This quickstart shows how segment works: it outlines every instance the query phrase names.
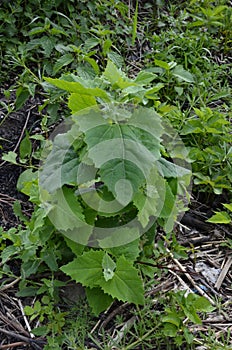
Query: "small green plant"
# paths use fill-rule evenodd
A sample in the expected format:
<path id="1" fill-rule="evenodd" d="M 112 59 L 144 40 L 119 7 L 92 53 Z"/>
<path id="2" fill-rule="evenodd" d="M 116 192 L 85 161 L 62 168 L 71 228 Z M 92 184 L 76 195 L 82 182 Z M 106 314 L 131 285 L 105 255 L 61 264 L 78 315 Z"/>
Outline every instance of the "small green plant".
<path id="1" fill-rule="evenodd" d="M 204 192 L 208 189 L 216 194 L 222 193 L 223 189 L 230 190 L 232 181 L 231 174 L 231 170 L 232 150 L 229 142 L 230 138 L 231 124 L 224 114 L 219 111 L 207 107 L 199 109 L 194 108 L 194 114 L 185 120 L 180 132 L 186 145 L 190 147 L 190 151 L 189 155 L 193 162 L 192 166 L 195 177 L 194 183 L 201 186 L 204 185 Z"/>
<path id="2" fill-rule="evenodd" d="M 27 316 L 29 316 L 30 321 L 36 320 L 42 325 L 46 320 L 47 324 L 46 326 L 37 327 L 33 332 L 39 335 L 45 335 L 50 333 L 55 334 L 61 334 L 62 329 L 65 323 L 65 317 L 67 313 L 63 312 L 60 312 L 60 310 L 56 309 L 52 300 L 45 295 L 41 300 L 42 301 L 36 300 L 33 306 L 28 306 L 28 305 L 24 307 L 24 311 Z"/>
<path id="3" fill-rule="evenodd" d="M 185 291 L 169 292 L 165 297 L 160 292 L 159 297 L 152 301 L 150 298 L 146 298 L 145 306 L 141 307 L 137 307 L 135 311 L 135 317 L 131 326 L 129 329 L 125 328 L 123 336 L 116 336 L 108 342 L 108 347 L 102 346 L 102 349 L 106 349 L 110 348 L 109 344 L 121 349 L 127 350 L 140 348 L 147 349 L 164 349 L 162 348 L 174 349 L 177 347 L 185 347 L 185 349 L 191 349 L 194 344 L 194 333 L 189 330 L 190 326 L 202 324 L 202 317 L 204 313 L 211 312 L 214 308 L 207 299 L 193 293 L 186 295 Z M 118 317 L 119 324 L 123 324 L 123 317 Z M 123 333 L 119 331 L 118 334 Z M 130 338 L 130 344 L 128 341 Z"/>
<path id="4" fill-rule="evenodd" d="M 209 6 L 202 7 L 204 6 L 199 7 L 198 12 L 199 10 L 199 16 L 193 15 L 193 18 L 198 20 L 192 22 L 190 25 L 196 27 L 200 26 L 200 27 L 204 26 L 208 29 L 212 31 L 215 27 L 221 27 L 223 26 L 224 18 L 224 14 L 228 7 L 226 5 L 212 6 L 207 5 Z"/>

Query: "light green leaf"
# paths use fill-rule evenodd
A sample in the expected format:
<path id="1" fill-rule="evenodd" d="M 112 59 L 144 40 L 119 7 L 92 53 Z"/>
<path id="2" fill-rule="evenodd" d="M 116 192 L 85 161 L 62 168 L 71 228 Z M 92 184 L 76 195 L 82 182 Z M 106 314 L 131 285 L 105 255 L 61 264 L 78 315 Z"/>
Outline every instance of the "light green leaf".
<path id="1" fill-rule="evenodd" d="M 112 85 L 113 87 L 115 86 L 120 88 L 123 89 L 130 86 L 136 85 L 137 84 L 127 78 L 123 72 L 117 68 L 115 64 L 109 60 L 107 63 L 107 65 L 105 71 L 104 70 L 103 74 L 108 80 Z"/>
<path id="2" fill-rule="evenodd" d="M 176 203 L 175 204 L 176 199 L 169 185 L 165 179 L 165 187 L 162 187 L 162 189 L 160 189 L 161 195 L 162 193 L 163 198 L 165 198 L 163 206 L 160 215 L 159 213 L 159 217 L 165 218 L 169 218 L 174 208 Z M 163 190 L 165 191 L 165 195 L 163 194 Z"/>
<path id="3" fill-rule="evenodd" d="M 179 87 L 175 86 L 174 88 L 175 90 L 178 94 L 180 96 L 183 94 L 184 90 L 182 87 Z"/>
<path id="4" fill-rule="evenodd" d="M 41 141 L 45 141 L 45 137 L 43 135 L 39 134 L 34 134 L 36 135 L 30 135 L 30 139 L 38 140 Z"/>
<path id="5" fill-rule="evenodd" d="M 145 96 L 148 98 L 150 98 L 157 92 L 164 87 L 164 84 L 163 83 L 159 83 L 155 85 L 155 86 L 148 90 L 146 90 Z"/>
<path id="6" fill-rule="evenodd" d="M 32 234 L 35 235 L 36 231 L 41 231 L 41 228 L 45 227 L 45 220 L 47 216 L 47 214 L 43 207 L 39 207 L 36 211 Z"/>
<path id="7" fill-rule="evenodd" d="M 144 290 L 142 281 L 138 274 L 138 271 L 133 266 L 131 262 L 127 261 L 125 257 L 121 256 L 118 260 L 116 264 L 117 265 L 115 273 L 113 278 L 108 281 L 102 280 L 100 285 L 104 292 L 110 294 L 114 298 L 116 298 L 125 302 L 130 302 L 135 304 L 139 304 L 144 305 Z"/>
<path id="8" fill-rule="evenodd" d="M 157 197 L 153 197 L 153 198 L 145 196 L 141 193 L 136 193 L 136 195 L 134 197 L 133 201 L 135 205 L 138 209 L 139 210 L 138 214 L 138 218 L 143 228 L 145 228 L 148 224 L 151 216 L 155 216 L 156 215 L 158 200 L 158 191 L 157 193 Z"/>
<path id="9" fill-rule="evenodd" d="M 68 99 L 68 106 L 71 110 L 72 114 L 86 108 L 91 106 L 96 105 L 96 100 L 93 96 L 75 93 L 71 93 L 71 94 Z"/>
<path id="10" fill-rule="evenodd" d="M 98 65 L 96 61 L 92 58 L 87 56 L 84 56 L 83 59 L 91 65 L 94 70 L 95 73 L 98 74 L 99 74 L 100 70 Z"/>
<path id="11" fill-rule="evenodd" d="M 92 288 L 100 286 L 102 281 L 104 281 L 102 270 L 102 261 L 105 254 L 103 250 L 99 251 L 90 250 L 66 265 L 61 267 L 61 270 L 68 275 L 77 282 L 81 283 L 84 286 Z"/>
<path id="12" fill-rule="evenodd" d="M 72 81 L 68 81 L 60 79 L 46 78 L 45 77 L 45 81 L 65 91 L 77 93 L 85 95 L 89 95 L 93 96 L 100 97 L 107 102 L 111 101 L 110 100 L 106 92 L 103 90 L 99 88 L 88 88 L 84 87 L 81 83 Z"/>
<path id="13" fill-rule="evenodd" d="M 219 212 L 215 212 L 215 215 L 214 215 L 209 219 L 206 221 L 212 223 L 229 224 L 232 220 L 230 216 L 227 212 L 223 211 Z"/>
<path id="14" fill-rule="evenodd" d="M 137 86 L 133 86 L 125 87 L 127 88 L 123 89 L 123 93 L 126 94 L 135 94 L 135 95 L 139 93 L 143 93 L 147 90 L 143 88 L 142 85 L 138 85 Z"/>
<path id="15" fill-rule="evenodd" d="M 214 305 L 213 307 L 209 300 L 204 297 L 198 296 L 197 297 L 195 301 L 194 301 L 193 305 L 195 308 L 197 310 L 201 312 L 212 312 L 214 309 L 215 311 L 215 309 Z"/>
<path id="16" fill-rule="evenodd" d="M 170 70 L 170 67 L 168 63 L 164 61 L 156 59 L 154 61 L 155 65 L 162 68 L 166 70 Z"/>
<path id="17" fill-rule="evenodd" d="M 10 151 L 9 152 L 2 155 L 2 159 L 5 161 L 9 162 L 13 164 L 18 164 L 16 160 L 17 156 L 17 153 Z"/>
<path id="18" fill-rule="evenodd" d="M 26 223 L 27 221 L 28 223 L 28 216 L 27 218 L 24 214 L 23 216 L 21 204 L 19 200 L 15 200 L 13 206 L 13 208 L 15 216 L 17 216 L 20 220 L 21 221 Z"/>
<path id="19" fill-rule="evenodd" d="M 122 71 L 120 71 L 112 61 L 108 60 L 106 68 L 104 72 L 103 73 L 104 76 L 109 80 L 111 84 L 113 84 L 117 83 L 120 79 L 124 78 L 124 75 Z"/>
<path id="20" fill-rule="evenodd" d="M 97 316 L 103 311 L 107 309 L 112 303 L 114 299 L 109 295 L 104 293 L 100 287 L 98 289 L 96 286 L 96 288 L 89 289 L 91 288 L 86 288 L 86 294 L 88 302 L 94 313 Z"/>
<path id="21" fill-rule="evenodd" d="M 194 334 L 191 333 L 187 327 L 184 327 L 184 336 L 188 344 L 192 344 L 194 339 Z"/>
<path id="22" fill-rule="evenodd" d="M 103 49 L 102 47 L 103 51 L 103 55 L 107 55 L 107 54 L 109 51 L 113 43 L 110 39 L 106 39 L 103 44 Z"/>
<path id="23" fill-rule="evenodd" d="M 174 76 L 178 78 L 183 81 L 191 83 L 194 83 L 194 78 L 192 74 L 184 69 L 181 65 L 177 65 L 173 70 L 172 72 Z"/>
<path id="24" fill-rule="evenodd" d="M 116 268 L 116 264 L 115 263 L 110 256 L 106 253 L 105 254 L 102 261 L 103 274 L 106 281 L 107 281 L 113 278 L 115 269 Z"/>
<path id="25" fill-rule="evenodd" d="M 181 135 L 186 135 L 194 133 L 205 133 L 204 128 L 200 120 L 189 120 L 187 124 L 183 126 L 183 127 L 181 131 Z"/>
<path id="26" fill-rule="evenodd" d="M 162 317 L 162 322 L 167 322 L 172 324 L 176 326 L 177 327 L 179 327 L 181 320 L 176 312 L 170 312 L 169 314 Z"/>
<path id="27" fill-rule="evenodd" d="M 224 207 L 228 209 L 228 210 L 232 212 L 232 203 L 228 204 L 223 204 Z"/>
<path id="28" fill-rule="evenodd" d="M 145 71 L 141 70 L 143 71 L 140 71 L 134 81 L 135 82 L 140 85 L 146 85 L 153 81 L 157 76 L 157 75 L 151 72 Z"/>

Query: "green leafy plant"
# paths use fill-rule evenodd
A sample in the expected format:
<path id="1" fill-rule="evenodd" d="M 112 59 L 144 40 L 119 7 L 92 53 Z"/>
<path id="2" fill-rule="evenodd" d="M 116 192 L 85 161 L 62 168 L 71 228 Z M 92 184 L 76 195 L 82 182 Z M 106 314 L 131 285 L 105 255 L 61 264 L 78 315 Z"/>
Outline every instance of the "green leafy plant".
<path id="1" fill-rule="evenodd" d="M 33 333 L 47 336 L 47 349 L 57 349 L 63 346 L 73 349 L 89 347 L 91 338 L 99 349 L 110 349 L 112 342 L 104 332 L 94 337 L 89 325 L 97 320 L 91 315 L 89 320 L 81 312 L 83 306 L 89 312 L 88 303 L 82 301 L 76 310 L 68 306 L 68 318 L 65 305 L 59 298 L 59 289 L 63 286 L 64 272 L 72 281 L 79 281 L 85 288 L 87 298 L 96 316 L 115 300 L 134 302 L 136 320 L 131 331 L 126 331 L 121 343 L 114 344 L 118 348 L 131 349 L 192 348 L 196 335 L 190 331 L 192 324 L 200 324 L 200 311 L 211 311 L 206 302 L 196 295 L 184 296 L 183 292 L 159 294 L 158 301 L 151 298 L 149 311 L 143 293 L 164 278 L 166 262 L 162 265 L 161 260 L 168 258 L 167 247 L 176 259 L 187 259 L 188 248 L 180 246 L 172 231 L 173 224 L 183 207 L 182 198 L 188 196 L 186 189 L 190 174 L 183 169 L 182 159 L 191 160 L 194 173 L 194 193 L 205 192 L 209 195 L 227 193 L 231 190 L 230 62 L 231 40 L 231 7 L 228 1 L 193 0 L 188 3 L 181 1 L 129 2 L 109 0 L 93 1 L 10 1 L 3 0 L 1 13 L 0 58 L 2 69 L 1 81 L 3 86 L 1 129 L 9 115 L 23 109 L 26 102 L 37 104 L 41 119 L 41 135 L 31 135 L 31 129 L 27 128 L 17 149 L 11 148 L 11 139 L 0 138 L 3 161 L 28 169 L 19 177 L 18 188 L 34 206 L 28 211 L 17 200 L 12 207 L 21 224 L 9 230 L 0 229 L 2 288 L 12 279 L 19 280 L 18 297 L 36 296 L 36 301 L 24 309 L 32 325 L 42 325 Z M 213 349 L 230 349 L 230 334 L 224 339 L 213 336 L 208 329 L 207 336 L 197 335 L 197 344 Z M 231 204 L 226 204 L 224 209 L 218 210 L 209 222 L 231 224 Z M 165 120 L 180 134 L 187 149 L 183 150 L 173 139 L 175 132 L 168 129 Z M 45 145 L 45 140 L 60 117 L 66 121 L 58 130 Z M 129 142 L 133 160 L 121 162 L 123 151 L 129 153 Z M 163 235 L 154 248 L 154 241 L 158 225 Z M 118 156 L 117 161 L 99 162 L 109 154 Z M 149 169 L 148 154 L 158 158 Z M 111 230 L 112 236 L 98 235 L 101 229 Z M 139 226 L 122 228 L 136 218 Z M 120 204 L 117 211 L 109 212 L 112 202 Z M 120 314 L 115 323 L 116 331 L 124 319 Z M 100 150 L 98 142 L 112 145 Z M 231 239 L 221 244 L 231 249 Z M 85 169 L 83 177 L 77 170 L 80 166 Z M 136 118 L 136 111 L 140 114 L 141 124 Z M 108 246 L 123 241 L 124 245 Z M 144 167 L 150 171 L 142 172 Z"/>
<path id="2" fill-rule="evenodd" d="M 178 345 L 182 345 L 184 337 L 188 344 L 190 344 L 193 342 L 193 335 L 189 332 L 185 319 L 185 323 L 183 322 L 186 316 L 189 322 L 193 322 L 195 324 L 203 324 L 198 314 L 200 312 L 209 312 L 214 310 L 214 308 L 207 299 L 198 295 L 191 293 L 185 296 L 185 292 L 181 291 L 176 293 L 172 294 L 172 300 L 171 304 L 174 303 L 179 306 L 173 308 L 169 306 L 166 309 L 166 315 L 162 316 L 162 321 L 164 326 L 163 331 L 165 335 L 171 337 L 175 337 L 175 343 Z"/>
<path id="3" fill-rule="evenodd" d="M 183 207 L 179 195 L 186 195 L 191 173 L 181 165 L 184 156 L 180 148 L 175 158 L 180 160 L 180 164 L 169 161 L 161 154 L 174 155 L 175 145 L 179 145 L 176 139 L 172 140 L 171 130 L 162 125 L 161 118 L 153 110 L 116 104 L 115 99 L 121 94 L 122 101 L 140 102 L 142 94 L 152 98 L 151 87 L 145 88 L 154 78 L 153 73 L 142 72 L 133 80 L 126 77 L 110 60 L 100 79 L 96 76 L 96 81 L 84 80 L 80 77 L 66 76 L 62 79 L 47 78 L 46 81 L 69 92 L 68 105 L 72 112 L 71 127 L 62 134 L 58 134 L 45 150 L 45 160 L 39 174 L 28 169 L 19 178 L 18 187 L 38 206 L 34 214 L 35 218 L 31 227 L 33 233 L 39 233 L 45 222 L 51 222 L 46 231 L 50 234 L 52 228 L 61 232 L 69 241 L 65 241 L 77 257 L 60 269 L 73 279 L 85 286 L 88 300 L 96 314 L 107 308 L 114 299 L 126 301 L 142 305 L 144 290 L 139 268 L 135 266 L 136 259 L 142 252 L 140 245 L 140 235 L 145 239 L 149 231 L 154 239 L 156 222 L 163 226 L 165 230 L 170 231 L 179 212 Z M 169 140 L 162 146 L 161 135 Z M 106 89 L 110 84 L 112 89 Z"/>

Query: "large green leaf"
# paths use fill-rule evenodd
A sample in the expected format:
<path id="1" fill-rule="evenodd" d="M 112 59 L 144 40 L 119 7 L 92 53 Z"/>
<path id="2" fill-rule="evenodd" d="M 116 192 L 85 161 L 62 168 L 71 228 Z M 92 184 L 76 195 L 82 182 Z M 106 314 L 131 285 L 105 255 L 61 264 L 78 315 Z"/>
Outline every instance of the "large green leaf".
<path id="1" fill-rule="evenodd" d="M 89 142 L 89 148 L 94 146 L 103 140 L 107 140 L 113 138 L 125 138 L 140 142 L 149 149 L 157 152 L 156 148 L 160 149 L 161 136 L 163 132 L 163 128 L 160 117 L 154 110 L 142 107 L 131 109 L 115 104 L 110 104 L 105 106 L 101 109 L 97 106 L 75 114 L 73 118 L 74 122 L 77 122 L 80 129 L 83 133 L 88 133 L 87 138 Z M 100 127 L 99 130 L 95 128 Z"/>
<path id="2" fill-rule="evenodd" d="M 166 178 L 174 178 L 189 177 L 191 176 L 191 172 L 190 170 L 169 161 L 163 158 L 161 158 L 158 162 L 157 164 L 161 175 Z"/>
<path id="3" fill-rule="evenodd" d="M 86 288 L 86 294 L 88 302 L 93 311 L 95 315 L 99 315 L 102 311 L 106 310 L 112 303 L 114 299 L 109 295 L 103 292 L 101 288 L 100 287 L 96 287 L 91 289 L 90 288 Z"/>
<path id="4" fill-rule="evenodd" d="M 81 245 L 87 245 L 91 234 L 93 229 L 93 227 L 85 222 L 85 217 L 82 212 L 82 208 L 79 202 L 72 189 L 63 187 L 63 188 L 58 190 L 51 196 L 45 201 L 44 205 L 47 211 L 47 214 L 50 220 L 57 230 L 73 241 Z"/>
<path id="5" fill-rule="evenodd" d="M 126 140 L 131 140 L 133 143 L 133 147 L 137 147 L 136 152 L 142 152 L 141 146 L 143 146 L 148 150 L 155 156 L 154 160 L 160 157 L 159 147 L 160 149 L 160 140 L 154 137 L 158 134 L 156 132 L 155 136 L 143 128 L 132 125 L 118 124 L 113 124 L 109 125 L 105 124 L 106 125 L 100 125 L 91 129 L 87 131 L 85 139 L 90 149 L 91 148 L 103 142 L 109 140 L 116 139 L 118 143 L 120 142 L 121 149 L 128 149 L 132 152 L 130 149 L 132 143 L 126 144 Z"/>
<path id="6" fill-rule="evenodd" d="M 58 189 L 59 189 L 65 184 L 76 184 L 77 178 L 77 172 L 79 164 L 79 160 L 77 154 L 74 150 L 70 145 L 70 141 L 67 134 L 63 135 L 64 134 L 55 136 L 53 144 L 53 149 L 48 155 L 39 173 L 39 184 L 42 189 L 52 193 Z"/>
<path id="7" fill-rule="evenodd" d="M 93 288 L 97 288 L 101 287 L 104 293 L 109 294 L 112 298 L 116 298 L 119 300 L 131 302 L 137 304 L 144 304 L 144 292 L 142 280 L 139 276 L 137 271 L 131 262 L 127 261 L 124 256 L 119 257 L 116 264 L 116 269 L 112 278 L 106 281 L 103 275 L 102 265 L 104 262 L 104 258 L 105 254 L 104 251 L 94 251 L 85 252 L 82 256 L 75 259 L 70 263 L 62 267 L 61 270 L 76 281 L 87 287 Z M 88 294 L 92 302 L 94 293 L 100 298 L 104 296 L 105 294 L 98 294 L 96 289 L 91 293 L 88 289 Z M 92 305 L 97 313 L 105 306 L 105 301 L 99 309 L 97 309 L 93 301 Z M 110 302 L 109 297 L 107 303 Z"/>
<path id="8" fill-rule="evenodd" d="M 92 288 L 100 286 L 102 281 L 104 280 L 103 276 L 102 267 L 102 260 L 105 254 L 103 250 L 99 251 L 90 250 L 63 267 L 61 267 L 61 270 L 68 275 L 77 282 L 80 282 L 84 286 Z"/>
<path id="9" fill-rule="evenodd" d="M 134 194 L 138 191 L 139 187 L 145 182 L 144 176 L 140 169 L 134 164 L 130 161 L 118 158 L 118 159 L 111 160 L 107 162 L 101 167 L 100 172 L 101 177 L 102 181 L 106 184 L 108 188 L 114 195 L 116 199 L 121 205 L 125 206 L 133 200 Z"/>
<path id="10" fill-rule="evenodd" d="M 127 251 L 130 249 L 127 245 L 136 240 L 141 236 L 141 233 L 139 229 L 139 222 L 136 220 L 132 221 L 131 225 L 129 222 L 128 226 L 121 226 L 108 228 L 104 238 L 99 239 L 99 246 L 103 248 L 108 248 L 113 249 L 111 254 L 118 256 L 122 255 L 124 251 L 125 252 L 125 256 L 132 260 L 133 256 L 135 256 L 136 252 L 137 251 Z M 97 237 L 101 237 L 100 231 Z"/>
<path id="11" fill-rule="evenodd" d="M 111 125 L 100 125 L 87 131 L 86 133 L 85 140 L 89 148 L 88 157 L 93 160 L 96 167 L 100 169 L 100 174 L 102 179 L 120 203 L 124 205 L 131 201 L 133 195 L 143 183 L 145 179 L 148 175 L 156 160 L 160 158 L 160 152 L 158 140 L 154 138 L 152 134 L 142 129 L 141 130 L 131 125 L 115 124 Z"/>
<path id="12" fill-rule="evenodd" d="M 126 259 L 131 261 L 134 262 L 138 257 L 140 253 L 139 243 L 139 239 L 136 239 L 131 242 L 118 247 L 116 247 L 108 248 L 107 251 L 115 257 L 118 258 L 123 255 Z"/>
<path id="13" fill-rule="evenodd" d="M 127 261 L 125 257 L 121 256 L 118 260 L 116 265 L 117 265 L 115 273 L 112 279 L 108 281 L 102 280 L 100 285 L 104 292 L 110 294 L 111 296 L 123 301 L 126 302 L 126 301 L 137 304 L 144 304 L 144 290 L 142 281 L 138 274 L 138 271 L 133 266 L 131 262 Z"/>
<path id="14" fill-rule="evenodd" d="M 82 212 L 82 208 L 77 198 L 71 189 L 63 187 L 62 189 L 57 190 L 54 194 L 50 199 L 49 218 L 57 229 L 63 231 L 71 230 L 79 228 L 85 226 L 85 218 Z"/>
<path id="15" fill-rule="evenodd" d="M 145 130 L 150 134 L 152 135 L 154 144 L 160 144 L 161 134 L 162 136 L 163 131 L 163 127 L 161 121 L 161 117 L 152 109 L 141 107 L 137 107 L 134 111 L 128 123 L 141 130 Z"/>

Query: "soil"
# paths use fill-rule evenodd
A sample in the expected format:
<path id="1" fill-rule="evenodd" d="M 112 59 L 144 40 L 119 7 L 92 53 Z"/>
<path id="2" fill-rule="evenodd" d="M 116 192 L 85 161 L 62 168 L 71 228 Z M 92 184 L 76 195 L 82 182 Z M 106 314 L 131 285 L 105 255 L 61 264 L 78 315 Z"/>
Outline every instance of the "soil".
<path id="1" fill-rule="evenodd" d="M 26 210 L 30 207 L 26 196 L 17 191 L 17 181 L 19 176 L 24 170 L 24 168 L 16 165 L 11 164 L 2 160 L 2 154 L 12 151 L 18 153 L 20 141 L 25 135 L 25 130 L 28 130 L 32 134 L 39 131 L 41 116 L 37 113 L 38 106 L 42 102 L 37 98 L 30 98 L 24 106 L 23 108 L 18 111 L 12 113 L 6 117 L 6 113 L 3 107 L 0 110 L 0 134 L 0 209 L 0 225 L 5 229 L 13 227 L 19 223 L 17 218 L 14 214 L 13 207 L 14 200 L 19 200 L 23 208 Z M 0 97 L 0 101 L 8 103 L 3 94 Z"/>

